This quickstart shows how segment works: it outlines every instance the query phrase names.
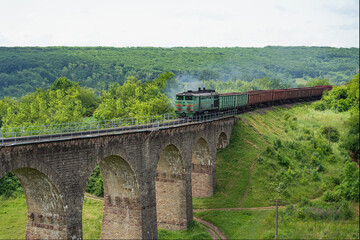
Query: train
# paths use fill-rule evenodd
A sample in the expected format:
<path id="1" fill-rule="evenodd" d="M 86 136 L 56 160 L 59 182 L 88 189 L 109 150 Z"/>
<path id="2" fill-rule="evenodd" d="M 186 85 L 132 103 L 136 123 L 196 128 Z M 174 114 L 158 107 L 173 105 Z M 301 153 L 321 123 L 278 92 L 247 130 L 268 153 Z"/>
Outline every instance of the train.
<path id="1" fill-rule="evenodd" d="M 189 90 L 186 92 L 176 94 L 175 105 L 176 105 L 175 112 L 178 118 L 193 117 L 227 111 L 236 109 L 240 112 L 260 107 L 278 105 L 292 102 L 309 101 L 320 99 L 324 92 L 332 89 L 332 85 L 322 85 L 322 86 L 298 88 L 277 89 L 267 90 L 258 90 L 238 93 L 236 92 L 220 94 L 215 91 L 210 89 L 200 88 L 196 91 Z"/>

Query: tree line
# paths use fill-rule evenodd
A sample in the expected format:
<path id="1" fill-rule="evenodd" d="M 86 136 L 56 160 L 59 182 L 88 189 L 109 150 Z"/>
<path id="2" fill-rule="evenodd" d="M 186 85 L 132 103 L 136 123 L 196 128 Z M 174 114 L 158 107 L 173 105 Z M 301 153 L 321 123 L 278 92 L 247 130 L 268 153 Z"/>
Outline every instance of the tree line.
<path id="1" fill-rule="evenodd" d="M 0 99 L 6 96 L 19 98 L 28 93 L 34 91 L 38 88 L 47 89 L 60 77 L 65 77 L 79 83 L 83 87 L 91 88 L 97 96 L 101 95 L 103 90 L 109 90 L 111 85 L 116 81 L 122 86 L 129 77 L 136 77 L 141 83 L 154 79 L 167 72 L 173 72 L 178 80 L 195 78 L 200 81 L 232 82 L 237 80 L 248 83 L 256 79 L 268 78 L 273 79 L 281 79 L 281 83 L 296 87 L 300 79 L 306 81 L 313 78 L 322 79 L 326 78 L 333 84 L 342 85 L 359 71 L 359 61 L 358 48 L 302 47 L 226 48 L 148 48 L 144 47 L 134 48 L 84 47 L 0 47 Z"/>

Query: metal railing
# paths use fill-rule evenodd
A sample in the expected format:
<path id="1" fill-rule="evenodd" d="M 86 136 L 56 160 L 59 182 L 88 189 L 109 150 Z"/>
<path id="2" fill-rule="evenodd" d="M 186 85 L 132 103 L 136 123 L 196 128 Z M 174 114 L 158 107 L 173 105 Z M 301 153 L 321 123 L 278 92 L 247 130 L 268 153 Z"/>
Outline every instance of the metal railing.
<path id="1" fill-rule="evenodd" d="M 119 133 L 127 131 L 141 131 L 158 129 L 162 128 L 166 128 L 191 122 L 197 122 L 212 121 L 222 117 L 234 115 L 238 114 L 237 109 L 225 112 L 221 112 L 205 115 L 178 119 L 175 113 L 167 113 L 162 115 L 142 117 L 132 118 L 126 118 L 110 120 L 88 122 L 84 122 L 60 124 L 7 128 L 0 128 L 0 146 L 12 145 L 17 144 L 65 139 L 77 137 L 92 137 L 100 135 L 100 134 Z"/>

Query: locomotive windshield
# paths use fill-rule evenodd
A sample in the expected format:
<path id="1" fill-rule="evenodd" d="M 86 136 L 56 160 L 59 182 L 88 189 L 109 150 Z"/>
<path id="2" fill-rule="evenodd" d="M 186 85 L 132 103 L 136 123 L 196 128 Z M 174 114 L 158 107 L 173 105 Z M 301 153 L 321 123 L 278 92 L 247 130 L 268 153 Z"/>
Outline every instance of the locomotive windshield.
<path id="1" fill-rule="evenodd" d="M 176 100 L 183 100 L 183 96 L 176 96 Z"/>
<path id="2" fill-rule="evenodd" d="M 193 100 L 193 96 L 185 96 L 185 100 Z"/>

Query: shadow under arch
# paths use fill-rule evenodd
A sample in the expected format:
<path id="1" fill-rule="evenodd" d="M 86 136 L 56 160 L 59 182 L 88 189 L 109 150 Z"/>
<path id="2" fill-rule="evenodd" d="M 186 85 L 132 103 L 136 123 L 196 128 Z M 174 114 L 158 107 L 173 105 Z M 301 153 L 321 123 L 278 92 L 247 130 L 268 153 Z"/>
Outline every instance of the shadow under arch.
<path id="1" fill-rule="evenodd" d="M 101 239 L 142 239 L 141 207 L 140 202 L 139 185 L 135 173 L 127 161 L 119 156 L 115 155 L 111 155 L 101 160 L 99 164 L 104 186 L 104 200 L 103 215 L 101 233 Z"/>
<path id="2" fill-rule="evenodd" d="M 156 187 L 156 206 L 158 227 L 173 230 L 187 229 L 186 200 L 185 164 L 179 150 L 175 145 L 170 144 L 164 148 L 160 155 L 157 167 L 156 174 L 155 189 Z"/>
<path id="3" fill-rule="evenodd" d="M 19 180 L 23 188 L 26 200 L 27 210 L 26 239 L 63 239 L 68 237 L 65 211 L 64 204 L 58 189 L 48 176 L 36 169 L 27 167 L 18 168 L 12 171 Z"/>
<path id="4" fill-rule="evenodd" d="M 208 144 L 204 138 L 200 138 L 196 143 L 192 155 L 191 175 L 192 189 L 192 197 L 207 197 L 212 196 L 213 192 L 213 182 L 212 165 L 210 151 Z"/>
<path id="5" fill-rule="evenodd" d="M 222 131 L 218 138 L 217 143 L 217 150 L 222 149 L 224 149 L 227 145 L 228 147 L 229 141 L 229 140 L 227 136 L 227 135 L 223 132 Z"/>

